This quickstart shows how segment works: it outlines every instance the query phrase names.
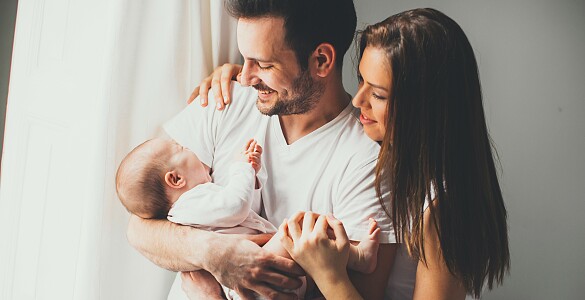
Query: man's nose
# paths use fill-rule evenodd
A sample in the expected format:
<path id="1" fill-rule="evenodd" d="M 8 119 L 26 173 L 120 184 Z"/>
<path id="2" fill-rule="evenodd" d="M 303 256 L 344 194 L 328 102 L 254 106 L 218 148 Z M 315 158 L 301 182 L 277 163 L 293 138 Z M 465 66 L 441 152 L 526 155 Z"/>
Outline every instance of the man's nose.
<path id="1" fill-rule="evenodd" d="M 256 72 L 255 67 L 253 63 L 249 61 L 245 61 L 242 69 L 241 76 L 241 84 L 245 86 L 252 86 L 258 84 L 261 80 L 256 76 Z"/>

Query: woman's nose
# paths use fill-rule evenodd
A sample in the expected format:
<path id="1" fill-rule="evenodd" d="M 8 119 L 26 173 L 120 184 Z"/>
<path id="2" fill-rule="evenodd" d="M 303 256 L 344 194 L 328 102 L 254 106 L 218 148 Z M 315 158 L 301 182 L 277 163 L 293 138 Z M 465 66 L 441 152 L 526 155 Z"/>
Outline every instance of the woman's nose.
<path id="1" fill-rule="evenodd" d="M 360 86 L 356 94 L 352 100 L 352 105 L 357 108 L 360 108 L 365 106 L 367 101 L 366 98 L 367 97 L 364 97 L 365 92 L 363 86 L 360 85 Z"/>

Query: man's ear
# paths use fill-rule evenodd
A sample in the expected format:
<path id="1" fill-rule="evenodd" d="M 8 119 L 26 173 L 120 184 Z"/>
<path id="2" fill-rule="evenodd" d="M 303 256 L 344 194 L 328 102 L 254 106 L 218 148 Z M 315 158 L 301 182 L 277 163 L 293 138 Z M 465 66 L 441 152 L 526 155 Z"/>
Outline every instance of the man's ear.
<path id="1" fill-rule="evenodd" d="M 318 45 L 311 55 L 310 60 L 310 68 L 314 69 L 314 74 L 320 77 L 326 77 L 330 74 L 335 70 L 335 63 L 337 58 L 335 49 L 331 44 L 327 43 L 323 43 Z"/>
<path id="2" fill-rule="evenodd" d="M 168 186 L 172 188 L 179 189 L 185 186 L 186 184 L 185 178 L 179 174 L 174 170 L 166 173 L 164 177 L 165 182 Z"/>

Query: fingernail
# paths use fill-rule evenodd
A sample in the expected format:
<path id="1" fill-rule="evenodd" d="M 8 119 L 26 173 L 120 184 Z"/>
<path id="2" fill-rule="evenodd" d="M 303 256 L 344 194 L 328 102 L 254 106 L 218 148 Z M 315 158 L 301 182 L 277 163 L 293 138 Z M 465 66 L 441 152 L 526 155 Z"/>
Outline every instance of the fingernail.
<path id="1" fill-rule="evenodd" d="M 228 97 L 224 97 L 223 100 L 224 98 L 224 104 L 225 102 L 227 106 L 228 101 Z"/>
<path id="2" fill-rule="evenodd" d="M 221 109 L 221 104 L 219 103 L 217 103 L 216 107 L 218 108 L 216 109 Z"/>
<path id="3" fill-rule="evenodd" d="M 202 98 L 201 97 L 200 102 L 202 105 L 205 103 L 205 100 Z"/>

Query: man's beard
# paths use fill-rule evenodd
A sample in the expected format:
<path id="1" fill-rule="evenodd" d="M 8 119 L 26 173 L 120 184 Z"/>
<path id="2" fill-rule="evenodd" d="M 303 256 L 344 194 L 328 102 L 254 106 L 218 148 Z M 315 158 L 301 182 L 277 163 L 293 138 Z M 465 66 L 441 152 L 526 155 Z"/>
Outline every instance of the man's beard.
<path id="1" fill-rule="evenodd" d="M 293 81 L 292 88 L 289 95 L 286 97 L 281 97 L 279 94 L 275 103 L 270 107 L 263 107 L 259 99 L 257 101 L 257 107 L 261 113 L 269 116 L 276 115 L 284 115 L 303 114 L 312 110 L 316 105 L 324 92 L 324 84 L 316 81 L 311 76 L 309 70 L 305 70 Z M 258 84 L 253 87 L 258 90 L 272 90 L 271 88 L 263 84 Z"/>

